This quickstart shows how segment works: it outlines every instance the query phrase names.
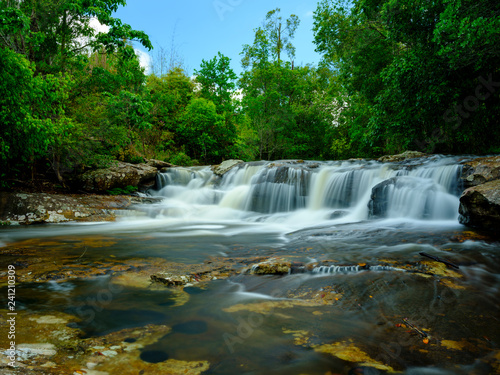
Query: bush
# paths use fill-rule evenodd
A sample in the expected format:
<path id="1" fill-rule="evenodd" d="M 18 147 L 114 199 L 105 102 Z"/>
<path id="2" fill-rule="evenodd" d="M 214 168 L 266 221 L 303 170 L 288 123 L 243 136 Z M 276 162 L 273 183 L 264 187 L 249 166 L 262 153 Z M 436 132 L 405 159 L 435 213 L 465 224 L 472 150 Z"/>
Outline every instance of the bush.
<path id="1" fill-rule="evenodd" d="M 191 158 L 186 154 L 182 151 L 178 152 L 174 156 L 170 157 L 169 162 L 175 165 L 184 166 L 189 166 L 193 164 L 193 162 Z"/>
<path id="2" fill-rule="evenodd" d="M 138 190 L 138 188 L 130 185 L 128 185 L 128 186 L 122 189 L 123 188 L 114 188 L 106 192 L 110 195 L 129 195 Z"/>

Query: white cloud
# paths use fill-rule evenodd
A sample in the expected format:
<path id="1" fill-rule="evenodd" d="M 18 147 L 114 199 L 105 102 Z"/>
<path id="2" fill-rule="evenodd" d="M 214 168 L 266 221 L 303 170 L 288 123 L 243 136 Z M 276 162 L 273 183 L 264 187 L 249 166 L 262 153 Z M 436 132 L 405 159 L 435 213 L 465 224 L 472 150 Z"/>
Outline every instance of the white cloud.
<path id="1" fill-rule="evenodd" d="M 148 53 L 138 49 L 134 48 L 136 54 L 139 58 L 140 66 L 144 68 L 145 68 L 145 74 L 149 74 L 151 70 L 151 57 Z"/>
<path id="2" fill-rule="evenodd" d="M 313 17 L 314 13 L 314 12 L 315 11 L 311 10 L 307 12 L 306 12 L 304 16 L 308 18 L 311 17 Z"/>
<path id="3" fill-rule="evenodd" d="M 98 32 L 103 33 L 105 33 L 109 32 L 110 27 L 106 25 L 101 24 L 96 17 L 92 17 L 89 22 L 89 26 L 91 27 Z"/>

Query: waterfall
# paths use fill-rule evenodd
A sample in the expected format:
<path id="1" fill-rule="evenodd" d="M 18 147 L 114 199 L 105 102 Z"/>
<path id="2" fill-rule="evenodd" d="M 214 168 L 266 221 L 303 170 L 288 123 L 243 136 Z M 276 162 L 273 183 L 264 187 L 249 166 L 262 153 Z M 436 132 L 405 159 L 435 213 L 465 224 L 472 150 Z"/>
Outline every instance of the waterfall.
<path id="1" fill-rule="evenodd" d="M 201 219 L 241 220 L 266 222 L 285 221 L 292 223 L 301 221 L 310 223 L 330 221 L 349 222 L 380 218 L 401 218 L 419 220 L 456 220 L 458 213 L 461 166 L 454 157 L 435 156 L 428 158 L 414 159 L 408 162 L 384 163 L 373 161 L 316 162 L 288 161 L 241 163 L 221 177 L 215 175 L 209 167 L 183 168 L 172 168 L 157 177 L 158 190 L 152 193 L 165 198 L 161 215 L 168 217 L 183 217 L 187 215 Z"/>

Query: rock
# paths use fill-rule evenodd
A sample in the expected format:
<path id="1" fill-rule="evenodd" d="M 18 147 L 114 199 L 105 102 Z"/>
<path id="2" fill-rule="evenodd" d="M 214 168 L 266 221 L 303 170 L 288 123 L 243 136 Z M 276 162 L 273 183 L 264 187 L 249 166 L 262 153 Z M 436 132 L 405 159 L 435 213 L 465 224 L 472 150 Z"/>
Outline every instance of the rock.
<path id="1" fill-rule="evenodd" d="M 371 218 L 385 217 L 388 209 L 389 201 L 390 187 L 393 187 L 397 182 L 397 177 L 396 177 L 385 180 L 373 187 L 369 203 L 368 202 L 369 216 Z"/>
<path id="2" fill-rule="evenodd" d="M 500 156 L 477 158 L 468 162 L 464 163 L 462 173 L 462 179 L 466 188 L 479 185 L 491 181 L 495 180 L 500 178 Z"/>
<path id="3" fill-rule="evenodd" d="M 466 189 L 460 198 L 460 204 L 459 211 L 460 215 L 459 222 L 468 226 L 482 228 L 498 232 L 500 225 L 500 179 L 498 179 L 484 184 Z"/>
<path id="4" fill-rule="evenodd" d="M 54 223 L 72 221 L 113 221 L 122 213 L 130 213 L 135 204 L 153 203 L 161 199 L 152 197 L 122 196 L 82 195 L 72 195 L 37 193 L 33 193 L 27 194 L 0 192 L 0 222 L 14 224 Z M 137 211 L 136 214 L 142 214 Z"/>
<path id="5" fill-rule="evenodd" d="M 17 345 L 17 350 L 16 352 L 18 356 L 24 360 L 34 357 L 39 356 L 53 356 L 57 354 L 56 350 L 55 345 L 46 343 L 38 343 L 34 344 L 21 344 Z"/>
<path id="6" fill-rule="evenodd" d="M 161 169 L 170 168 L 176 167 L 176 166 L 170 163 L 164 161 L 152 159 L 147 159 L 146 162 L 147 165 L 158 169 L 161 170 Z"/>
<path id="7" fill-rule="evenodd" d="M 232 160 L 227 160 L 216 166 L 212 166 L 212 169 L 215 174 L 219 176 L 222 176 L 230 170 L 236 166 L 242 163 L 244 163 L 244 161 L 240 160 L 236 160 L 230 159 Z"/>
<path id="8" fill-rule="evenodd" d="M 157 274 L 155 275 L 151 275 L 151 280 L 155 282 L 159 282 L 164 284 L 168 286 L 180 286 L 188 284 L 191 284 L 192 279 L 190 278 L 192 277 L 181 275 L 183 276 L 171 275 L 161 275 Z"/>
<path id="9" fill-rule="evenodd" d="M 282 259 L 272 258 L 257 264 L 252 265 L 247 271 L 248 273 L 258 275 L 272 274 L 277 275 L 282 275 L 290 273 L 292 267 L 291 262 Z"/>
<path id="10" fill-rule="evenodd" d="M 156 167 L 145 164 L 132 164 L 121 162 L 114 162 L 112 166 L 108 168 L 89 171 L 78 177 L 78 180 L 81 184 L 81 188 L 89 192 L 101 193 L 115 188 L 119 188 L 123 189 L 129 186 L 139 187 L 140 185 L 147 184 L 155 180 L 158 170 Z"/>
<path id="11" fill-rule="evenodd" d="M 383 162 L 398 162 L 410 159 L 419 158 L 424 157 L 429 155 L 426 154 L 421 152 L 415 151 L 406 151 L 402 153 L 395 155 L 386 155 L 379 158 L 378 161 Z"/>
<path id="12" fill-rule="evenodd" d="M 330 354 L 344 361 L 361 364 L 364 367 L 369 367 L 385 371 L 393 372 L 393 368 L 386 364 L 371 358 L 368 353 L 359 348 L 352 340 L 347 341 L 337 342 L 330 344 L 326 344 L 314 347 L 315 352 Z M 373 372 L 369 373 L 373 375 Z"/>

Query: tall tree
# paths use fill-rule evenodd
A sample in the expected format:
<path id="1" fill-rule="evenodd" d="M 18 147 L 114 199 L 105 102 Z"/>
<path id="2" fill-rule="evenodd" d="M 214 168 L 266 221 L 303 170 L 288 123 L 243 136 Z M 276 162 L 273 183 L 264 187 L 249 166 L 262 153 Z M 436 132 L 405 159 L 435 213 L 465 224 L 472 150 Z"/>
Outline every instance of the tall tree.
<path id="1" fill-rule="evenodd" d="M 204 60 L 203 59 L 199 70 L 195 70 L 196 80 L 201 86 L 200 89 L 200 96 L 208 100 L 211 100 L 216 106 L 219 114 L 221 114 L 225 112 L 232 113 L 234 109 L 232 96 L 236 87 L 236 75 L 230 66 L 230 59 L 218 51 L 218 56 L 208 61 Z"/>
<path id="2" fill-rule="evenodd" d="M 245 69 L 271 62 L 277 62 L 281 64 L 283 51 L 285 51 L 290 59 L 290 63 L 293 70 L 296 49 L 292 42 L 294 38 L 296 30 L 300 24 L 300 20 L 296 15 L 292 14 L 289 18 L 284 21 L 280 15 L 281 10 L 278 8 L 268 12 L 265 19 L 263 27 L 255 28 L 255 36 L 253 45 L 243 45 L 243 54 L 242 65 Z"/>
<path id="3" fill-rule="evenodd" d="M 327 157 L 329 147 L 325 147 L 331 128 L 332 118 L 328 103 L 331 99 L 328 88 L 330 69 L 321 70 L 310 67 L 295 67 L 293 61 L 295 54 L 295 48 L 292 43 L 295 31 L 299 24 L 299 18 L 293 15 L 283 22 L 279 8 L 267 13 L 264 26 L 255 30 L 254 44 L 244 45 L 242 63 L 245 70 L 239 82 L 243 94 L 242 105 L 243 111 L 248 117 L 248 123 L 257 138 L 256 153 L 261 159 L 286 158 L 316 158 Z M 288 54 L 290 61 L 282 61 L 284 51 Z"/>

